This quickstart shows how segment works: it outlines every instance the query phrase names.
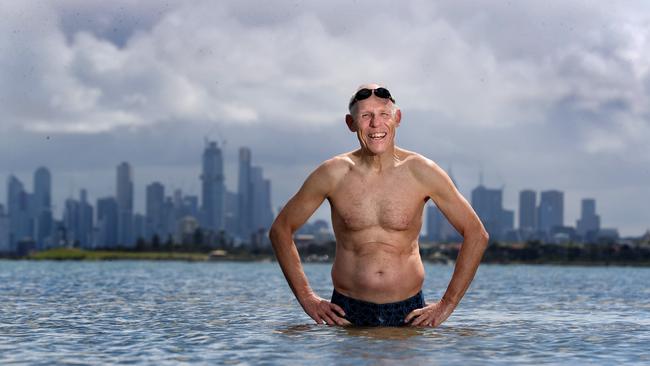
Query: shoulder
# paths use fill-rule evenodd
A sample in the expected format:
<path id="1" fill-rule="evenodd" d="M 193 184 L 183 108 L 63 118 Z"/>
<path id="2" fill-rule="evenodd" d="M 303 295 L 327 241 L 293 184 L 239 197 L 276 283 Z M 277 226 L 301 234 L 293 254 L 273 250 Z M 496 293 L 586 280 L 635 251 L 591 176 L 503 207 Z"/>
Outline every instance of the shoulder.
<path id="1" fill-rule="evenodd" d="M 412 174 L 418 177 L 432 175 L 436 175 L 445 174 L 443 170 L 432 160 L 418 153 L 402 149 L 398 149 L 399 157 L 402 162 Z"/>
<path id="2" fill-rule="evenodd" d="M 403 162 L 413 177 L 420 183 L 426 186 L 430 190 L 453 184 L 447 173 L 434 161 L 418 153 L 405 150 L 402 150 L 403 158 Z"/>
<path id="3" fill-rule="evenodd" d="M 314 173 L 324 178 L 328 177 L 331 178 L 341 177 L 345 175 L 355 164 L 350 155 L 350 153 L 345 153 L 333 157 L 321 163 L 316 169 Z"/>
<path id="4" fill-rule="evenodd" d="M 331 192 L 352 168 L 355 164 L 350 155 L 348 153 L 344 154 L 338 155 L 322 162 L 310 175 L 307 180 L 309 183 L 319 187 L 321 191 Z"/>

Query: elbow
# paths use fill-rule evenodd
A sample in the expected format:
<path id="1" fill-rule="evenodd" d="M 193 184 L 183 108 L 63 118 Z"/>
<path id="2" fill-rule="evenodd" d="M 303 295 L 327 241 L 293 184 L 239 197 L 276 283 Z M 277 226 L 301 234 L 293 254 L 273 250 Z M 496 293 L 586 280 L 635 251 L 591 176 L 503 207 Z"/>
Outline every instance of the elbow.
<path id="1" fill-rule="evenodd" d="M 486 248 L 489 242 L 489 233 L 482 227 L 479 231 L 479 240 L 481 244 Z"/>
<path id="2" fill-rule="evenodd" d="M 273 248 L 275 249 L 283 243 L 283 237 L 285 236 L 286 230 L 280 223 L 276 220 L 271 227 L 269 231 L 269 238 L 271 242 Z"/>
<path id="3" fill-rule="evenodd" d="M 277 242 L 278 242 L 279 230 L 279 229 L 275 222 L 274 222 L 270 229 L 268 234 L 269 236 L 269 240 L 270 240 L 273 247 L 275 247 Z"/>
<path id="4" fill-rule="evenodd" d="M 488 246 L 489 240 L 489 233 L 487 232 L 482 224 L 480 224 L 467 231 L 468 234 L 467 239 L 479 245 L 484 248 Z"/>

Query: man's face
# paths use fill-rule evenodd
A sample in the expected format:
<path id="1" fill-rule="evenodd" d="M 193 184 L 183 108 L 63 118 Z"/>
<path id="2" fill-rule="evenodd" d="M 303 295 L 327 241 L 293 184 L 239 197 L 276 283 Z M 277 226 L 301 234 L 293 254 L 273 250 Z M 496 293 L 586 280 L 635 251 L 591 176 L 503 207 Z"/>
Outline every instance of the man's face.
<path id="1" fill-rule="evenodd" d="M 348 126 L 352 132 L 356 132 L 362 148 L 374 155 L 381 154 L 394 146 L 395 131 L 400 122 L 401 115 L 399 110 L 393 110 L 393 105 L 391 101 L 387 99 L 377 97 L 373 95 L 368 98 L 357 102 L 354 110 L 354 115 L 348 115 L 346 119 Z"/>

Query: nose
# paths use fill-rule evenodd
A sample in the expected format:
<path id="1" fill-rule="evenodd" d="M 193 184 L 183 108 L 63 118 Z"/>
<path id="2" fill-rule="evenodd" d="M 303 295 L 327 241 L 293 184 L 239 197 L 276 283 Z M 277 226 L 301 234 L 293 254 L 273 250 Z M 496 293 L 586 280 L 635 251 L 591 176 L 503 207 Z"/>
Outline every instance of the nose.
<path id="1" fill-rule="evenodd" d="M 370 118 L 370 122 L 369 123 L 370 127 L 376 127 L 378 125 L 376 116 L 373 113 Z"/>

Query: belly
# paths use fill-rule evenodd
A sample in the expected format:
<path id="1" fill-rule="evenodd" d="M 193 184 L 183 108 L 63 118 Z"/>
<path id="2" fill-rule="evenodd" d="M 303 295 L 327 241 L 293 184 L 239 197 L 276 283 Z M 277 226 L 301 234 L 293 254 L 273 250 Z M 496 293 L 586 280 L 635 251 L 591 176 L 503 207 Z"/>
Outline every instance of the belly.
<path id="1" fill-rule="evenodd" d="M 364 251 L 347 250 L 338 245 L 335 260 L 332 270 L 332 278 L 334 286 L 341 294 L 357 299 L 377 303 L 385 303 L 401 301 L 414 295 L 421 289 L 424 278 L 424 270 L 417 246 L 407 251 L 396 251 L 391 247 L 381 243 L 364 243 Z"/>

